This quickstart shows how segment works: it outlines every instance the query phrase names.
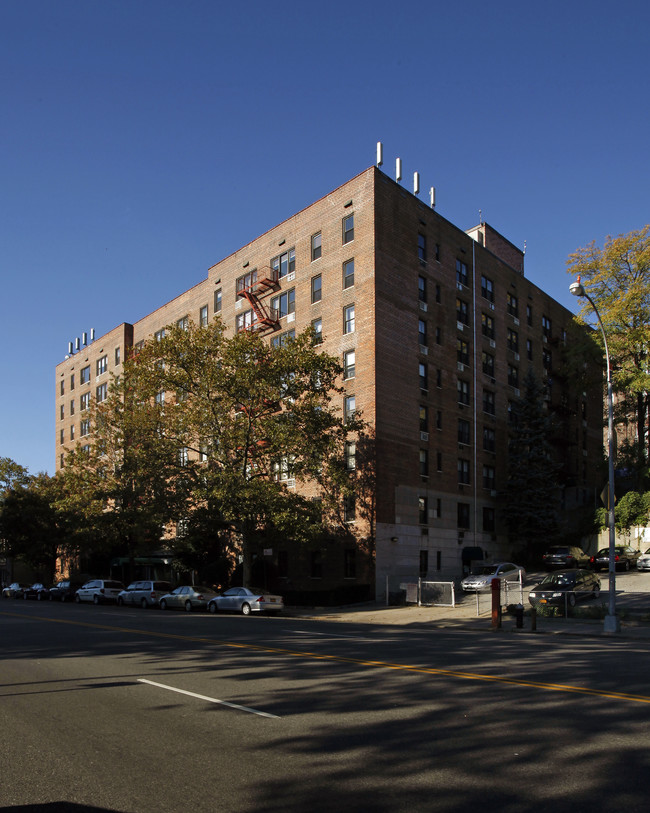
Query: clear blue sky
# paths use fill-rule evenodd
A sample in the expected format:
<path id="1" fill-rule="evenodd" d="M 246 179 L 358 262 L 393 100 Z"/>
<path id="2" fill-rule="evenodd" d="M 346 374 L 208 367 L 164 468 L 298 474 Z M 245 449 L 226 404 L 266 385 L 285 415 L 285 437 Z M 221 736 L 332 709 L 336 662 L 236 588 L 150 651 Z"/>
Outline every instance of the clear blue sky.
<path id="1" fill-rule="evenodd" d="M 55 470 L 54 367 L 66 354 L 69 341 L 94 327 L 98 336 L 124 321 L 133 322 L 206 277 L 209 266 L 374 163 L 377 140 L 384 143 L 384 170 L 393 176 L 395 157 L 403 159 L 404 185 L 411 189 L 413 171 L 420 171 L 423 201 L 435 185 L 438 212 L 463 229 L 476 225 L 479 215 L 526 252 L 526 276 L 575 312 L 579 303 L 568 294 L 567 255 L 579 247 L 650 223 L 649 3 L 645 0 L 546 0 L 542 4 L 515 0 L 332 1 L 254 0 L 242 3 L 202 0 L 3 0 L 0 4 L 0 218 L 1 330 L 0 456 L 9 456 L 32 472 Z"/>

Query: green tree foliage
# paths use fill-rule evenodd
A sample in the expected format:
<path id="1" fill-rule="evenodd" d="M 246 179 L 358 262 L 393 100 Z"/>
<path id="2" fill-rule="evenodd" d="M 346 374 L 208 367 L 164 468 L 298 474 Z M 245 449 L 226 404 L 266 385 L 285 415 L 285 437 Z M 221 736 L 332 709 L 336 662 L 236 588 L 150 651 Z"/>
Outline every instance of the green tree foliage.
<path id="1" fill-rule="evenodd" d="M 200 555 L 206 541 L 203 532 L 220 533 L 223 540 L 237 535 L 244 543 L 244 579 L 249 573 L 253 549 L 275 537 L 306 541 L 322 528 L 320 507 L 308 496 L 316 496 L 318 484 L 329 480 L 334 461 L 343 459 L 346 441 L 357 435 L 362 425 L 357 417 L 345 422 L 331 400 L 342 392 L 337 381 L 342 369 L 336 359 L 318 351 L 312 330 L 273 347 L 253 331 L 227 336 L 222 322 L 217 319 L 207 327 L 170 325 L 161 340 L 149 342 L 125 367 L 125 376 L 137 405 L 154 405 L 165 394 L 165 404 L 156 413 L 157 448 L 183 464 L 175 469 L 165 466 L 166 491 L 180 495 L 174 506 L 176 517 L 186 517 L 182 544 L 187 554 Z M 288 478 L 305 487 L 296 490 L 285 487 Z M 192 511 L 202 511 L 193 520 Z"/>
<path id="2" fill-rule="evenodd" d="M 28 482 L 29 478 L 28 470 L 8 457 L 0 457 L 0 495 L 8 492 L 18 486 L 24 485 Z"/>
<path id="3" fill-rule="evenodd" d="M 622 530 L 628 530 L 633 526 L 646 526 L 650 518 L 650 493 L 639 494 L 638 492 L 630 491 L 623 496 L 617 503 L 615 509 L 615 520 L 617 529 Z"/>
<path id="4" fill-rule="evenodd" d="M 637 436 L 640 440 L 637 451 L 638 465 L 643 466 L 648 461 L 648 450 L 646 444 L 648 425 L 648 394 L 650 388 L 650 248 L 650 224 L 643 229 L 613 238 L 608 236 L 603 249 L 593 243 L 571 254 L 567 262 L 569 274 L 580 277 L 583 285 L 598 309 L 607 337 L 612 367 L 612 380 L 618 403 L 617 419 L 623 419 L 632 413 L 636 422 Z M 593 320 L 591 306 L 586 301 L 579 315 L 586 321 Z M 595 337 L 602 342 L 599 330 Z"/>
<path id="5" fill-rule="evenodd" d="M 544 388 L 530 367 L 524 379 L 522 397 L 512 404 L 510 433 L 508 447 L 508 478 L 505 499 L 505 515 L 512 541 L 519 547 L 526 548 L 531 555 L 536 555 L 540 547 L 545 544 L 557 534 L 559 526 L 558 514 L 555 507 L 558 501 L 558 480 L 559 466 L 554 460 L 552 447 L 549 440 L 553 432 L 552 421 L 544 405 Z"/>
<path id="6" fill-rule="evenodd" d="M 18 483 L 14 479 L 14 487 L 7 491 L 0 516 L 0 536 L 4 539 L 5 551 L 8 556 L 19 558 L 36 571 L 45 582 L 53 581 L 56 568 L 57 557 L 65 552 L 68 533 L 71 524 L 69 514 L 56 509 L 61 496 L 59 480 L 42 473 L 26 479 L 21 476 Z"/>

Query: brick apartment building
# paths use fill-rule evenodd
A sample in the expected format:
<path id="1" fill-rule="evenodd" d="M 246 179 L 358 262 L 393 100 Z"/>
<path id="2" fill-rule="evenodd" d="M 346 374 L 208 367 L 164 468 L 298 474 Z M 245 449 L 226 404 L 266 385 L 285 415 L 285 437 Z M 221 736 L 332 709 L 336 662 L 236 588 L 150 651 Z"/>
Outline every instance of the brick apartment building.
<path id="1" fill-rule="evenodd" d="M 563 470 L 557 499 L 567 513 L 593 500 L 600 487 L 598 464 L 602 457 L 602 387 L 576 392 L 574 384 L 563 372 L 563 361 L 573 321 L 571 313 L 524 277 L 524 254 L 485 222 L 465 233 L 374 166 L 212 266 L 206 279 L 134 324 L 125 323 L 72 353 L 56 367 L 56 419 L 57 468 L 63 465 L 66 449 L 91 441 L 86 411 L 91 399 L 105 398 L 110 372 L 118 373 L 127 352 L 168 325 L 187 318 L 204 325 L 218 313 L 231 330 L 263 327 L 271 342 L 313 324 L 323 335 L 323 350 L 340 358 L 345 369 L 342 411 L 360 410 L 376 434 L 376 571 L 355 564 L 353 556 L 332 546 L 320 551 L 273 551 L 273 558 L 283 557 L 281 570 L 295 587 L 329 589 L 344 582 L 375 581 L 377 596 L 421 575 L 433 580 L 461 575 L 463 548 L 480 547 L 491 557 L 512 556 L 498 496 L 506 484 L 509 404 L 516 398 L 529 365 L 545 383 L 548 407 L 562 419 L 557 452 Z"/>

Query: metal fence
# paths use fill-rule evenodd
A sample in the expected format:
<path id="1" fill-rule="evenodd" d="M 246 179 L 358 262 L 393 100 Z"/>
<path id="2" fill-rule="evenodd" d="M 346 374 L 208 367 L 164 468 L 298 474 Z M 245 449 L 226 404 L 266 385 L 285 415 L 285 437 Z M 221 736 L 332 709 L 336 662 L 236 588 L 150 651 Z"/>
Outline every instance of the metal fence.
<path id="1" fill-rule="evenodd" d="M 401 581 L 397 584 L 392 582 L 387 575 L 386 580 L 385 597 L 386 605 L 405 604 L 416 604 L 420 606 L 446 606 L 455 607 L 457 590 L 455 583 L 451 581 L 428 581 L 421 578 L 411 581 Z"/>

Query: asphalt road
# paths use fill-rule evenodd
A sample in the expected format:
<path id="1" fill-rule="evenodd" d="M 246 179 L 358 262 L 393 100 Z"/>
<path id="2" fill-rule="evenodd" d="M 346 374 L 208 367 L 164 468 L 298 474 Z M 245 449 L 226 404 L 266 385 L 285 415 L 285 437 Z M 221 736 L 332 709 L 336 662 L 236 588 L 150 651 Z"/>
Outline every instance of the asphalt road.
<path id="1" fill-rule="evenodd" d="M 0 810 L 22 805 L 28 811 L 72 809 L 74 804 L 115 811 L 212 811 L 275 813 L 291 811 L 489 811 L 520 813 L 527 811 L 646 811 L 650 747 L 650 642 L 602 638 L 503 636 L 488 631 L 446 630 L 263 617 L 217 616 L 39 602 L 0 601 L 0 729 L 3 743 L 0 764 Z"/>

